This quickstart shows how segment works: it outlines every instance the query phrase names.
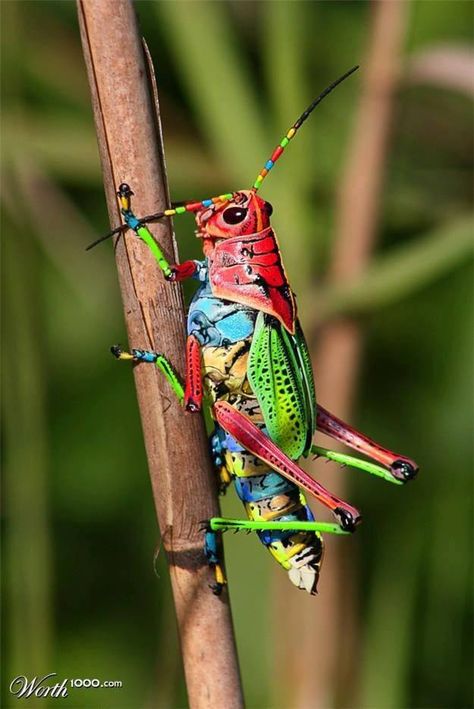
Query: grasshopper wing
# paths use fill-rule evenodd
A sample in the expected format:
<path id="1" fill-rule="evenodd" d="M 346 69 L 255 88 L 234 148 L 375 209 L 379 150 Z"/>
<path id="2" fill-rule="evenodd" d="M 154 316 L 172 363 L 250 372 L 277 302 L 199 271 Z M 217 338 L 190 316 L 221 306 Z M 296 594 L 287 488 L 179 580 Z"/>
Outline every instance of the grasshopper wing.
<path id="1" fill-rule="evenodd" d="M 291 335 L 276 318 L 261 312 L 257 319 L 249 355 L 248 372 L 248 379 L 262 411 L 268 435 L 290 458 L 297 459 L 309 451 L 316 424 L 316 406 L 313 375 L 307 346 L 298 321 L 296 323 L 295 335 Z"/>

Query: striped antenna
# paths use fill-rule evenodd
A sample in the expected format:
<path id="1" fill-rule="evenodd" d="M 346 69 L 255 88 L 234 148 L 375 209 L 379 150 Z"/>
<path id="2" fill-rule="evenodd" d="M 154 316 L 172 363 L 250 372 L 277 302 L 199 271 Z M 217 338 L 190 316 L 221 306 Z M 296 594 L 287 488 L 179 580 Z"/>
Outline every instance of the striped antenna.
<path id="1" fill-rule="evenodd" d="M 263 181 L 276 162 L 279 158 L 290 141 L 304 122 L 320 102 L 341 83 L 360 67 L 356 65 L 327 87 L 307 108 L 296 121 L 276 147 L 271 156 L 267 161 L 257 177 L 251 190 L 255 192 L 259 189 Z"/>
<path id="2" fill-rule="evenodd" d="M 327 87 L 307 108 L 288 131 L 265 164 L 253 184 L 252 191 L 257 192 L 266 176 L 279 158 L 290 141 L 304 122 L 320 102 L 341 83 L 360 67 L 356 65 Z M 189 212 L 193 213 L 220 203 L 224 203 L 233 199 L 235 193 L 227 193 L 219 196 L 194 202 L 185 202 L 181 204 L 176 204 L 169 209 L 139 218 L 134 217 L 135 222 L 133 226 L 134 231 L 144 224 L 159 220 L 165 217 L 170 217 Z M 117 195 L 120 201 L 122 214 L 130 214 L 130 198 L 133 194 L 128 184 L 122 183 L 119 188 Z M 131 228 L 131 224 L 124 224 L 98 239 L 85 249 L 89 250 L 100 243 Z"/>
<path id="3" fill-rule="evenodd" d="M 233 197 L 233 193 L 228 193 L 201 201 L 191 202 L 175 203 L 170 208 L 160 212 L 140 218 L 140 223 L 146 223 L 156 221 L 165 217 L 170 217 L 188 212 L 196 212 L 213 205 L 231 200 Z M 134 194 L 126 183 L 122 183 L 119 187 L 117 194 L 122 208 L 122 213 L 130 212 L 130 197 Z"/>
<path id="4" fill-rule="evenodd" d="M 140 222 L 148 222 L 155 221 L 164 217 L 170 217 L 185 213 L 186 212 L 196 212 L 201 210 L 204 208 L 208 208 L 215 204 L 229 201 L 234 197 L 233 193 L 227 193 L 222 195 L 196 202 L 184 202 L 184 203 L 158 213 L 140 218 Z"/>
<path id="5" fill-rule="evenodd" d="M 215 204 L 226 202 L 232 200 L 234 193 L 227 193 L 219 196 L 196 202 L 186 202 L 173 206 L 169 209 L 136 219 L 136 223 L 133 228 L 137 229 L 139 226 L 159 220 L 165 217 L 170 217 L 188 212 L 197 212 L 204 208 L 208 208 Z M 130 211 L 130 197 L 134 194 L 126 183 L 121 184 L 117 193 L 121 207 L 122 215 Z M 127 230 L 130 226 L 127 224 L 123 224 L 95 241 L 85 248 L 90 250 L 102 242 Z"/>

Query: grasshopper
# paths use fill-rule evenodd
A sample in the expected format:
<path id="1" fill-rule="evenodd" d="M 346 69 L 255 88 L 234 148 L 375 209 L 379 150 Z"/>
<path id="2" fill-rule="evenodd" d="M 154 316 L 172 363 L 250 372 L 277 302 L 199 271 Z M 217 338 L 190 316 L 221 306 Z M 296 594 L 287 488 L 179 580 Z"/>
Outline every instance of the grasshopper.
<path id="1" fill-rule="evenodd" d="M 135 348 L 128 352 L 117 346 L 110 348 L 117 359 L 157 365 L 188 412 L 200 411 L 206 393 L 215 426 L 209 442 L 222 493 L 232 481 L 244 505 L 247 520 L 213 518 L 205 522 L 204 552 L 216 578 L 212 590 L 219 595 L 226 583 L 222 566 L 219 535 L 226 530 L 254 530 L 295 586 L 315 595 L 323 554 L 322 533 L 352 533 L 361 519 L 359 511 L 324 488 L 298 465 L 298 459 L 312 454 L 371 473 L 399 485 L 415 477 L 419 467 L 411 459 L 388 450 L 317 405 L 310 356 L 297 315 L 295 299 L 284 269 L 277 239 L 270 222 L 273 207 L 258 194 L 261 184 L 307 117 L 332 90 L 358 68 L 354 67 L 326 88 L 299 117 L 274 150 L 250 188 L 195 202 L 190 202 L 138 219 L 131 209 L 132 188 L 123 182 L 117 192 L 125 224 L 88 247 L 129 228 L 148 245 L 167 281 L 176 282 L 193 277 L 200 285 L 190 304 L 187 323 L 186 372 L 184 385 L 163 353 Z M 191 260 L 171 266 L 145 224 L 188 212 L 194 213 L 204 256 L 203 260 Z M 317 446 L 312 443 L 316 429 L 371 458 L 373 462 Z M 337 523 L 317 522 L 305 500 L 307 492 L 332 511 Z"/>

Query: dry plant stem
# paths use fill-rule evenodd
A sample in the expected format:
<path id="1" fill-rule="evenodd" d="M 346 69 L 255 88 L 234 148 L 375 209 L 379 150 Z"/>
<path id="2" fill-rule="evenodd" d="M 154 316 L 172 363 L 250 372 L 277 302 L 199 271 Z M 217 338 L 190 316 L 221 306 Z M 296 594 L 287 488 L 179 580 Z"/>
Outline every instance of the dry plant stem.
<path id="1" fill-rule="evenodd" d="M 203 555 L 203 538 L 198 522 L 218 513 L 215 482 L 210 468 L 207 444 L 202 418 L 184 413 L 155 367 L 137 366 L 134 372 L 154 498 L 162 540 L 168 557 L 189 701 L 193 709 L 243 706 L 231 617 L 227 594 L 219 599 L 207 587 L 212 580 Z M 151 99 L 144 55 L 132 4 L 127 0 L 78 0 L 78 11 L 84 53 L 90 84 L 108 206 L 112 227 L 121 223 L 115 192 L 118 184 L 125 181 L 131 185 L 135 193 L 134 209 L 140 215 L 163 209 L 168 199 L 157 108 Z M 166 283 L 144 244 L 129 233 L 116 242 L 116 257 L 130 346 L 150 348 L 164 352 L 181 373 L 183 369 L 185 342 L 184 310 L 181 287 Z M 170 224 L 156 225 L 154 232 L 169 260 L 178 260 Z M 117 371 L 117 376 L 125 376 L 127 372 Z"/>
<path id="2" fill-rule="evenodd" d="M 398 84 L 408 4 L 389 0 L 378 0 L 372 4 L 372 18 L 368 51 L 361 63 L 362 91 L 356 121 L 336 206 L 336 229 L 334 247 L 328 278 L 333 283 L 346 282 L 360 276 L 368 264 L 376 239 L 380 200 L 387 154 L 394 95 Z M 326 554 L 320 581 L 318 599 L 286 599 L 287 618 L 300 630 L 297 637 L 298 649 L 291 648 L 292 657 L 312 658 L 299 678 L 297 693 L 292 699 L 292 707 L 303 709 L 353 703 L 355 660 L 358 656 L 355 606 L 357 602 L 353 580 L 356 570 L 349 560 L 349 553 L 338 540 L 326 538 Z M 324 406 L 346 421 L 350 416 L 361 356 L 362 334 L 358 324 L 348 319 L 339 319 L 328 324 L 319 334 L 319 344 L 313 361 L 318 399 Z M 343 477 L 314 462 L 309 469 L 322 483 L 340 497 L 347 496 Z M 356 539 L 348 542 L 355 550 Z M 286 659 L 292 664 L 290 653 Z"/>

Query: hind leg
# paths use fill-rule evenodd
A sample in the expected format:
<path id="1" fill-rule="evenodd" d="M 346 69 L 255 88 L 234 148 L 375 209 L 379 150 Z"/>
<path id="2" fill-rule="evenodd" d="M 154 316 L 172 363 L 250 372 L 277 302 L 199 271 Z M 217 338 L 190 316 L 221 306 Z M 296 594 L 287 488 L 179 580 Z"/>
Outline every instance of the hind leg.
<path id="1" fill-rule="evenodd" d="M 401 482 L 406 482 L 415 477 L 418 471 L 418 465 L 412 460 L 404 456 L 399 455 L 385 448 L 339 419 L 322 407 L 318 406 L 317 417 L 317 427 L 319 431 L 366 455 L 381 464 L 387 467 L 394 478 Z"/>
<path id="2" fill-rule="evenodd" d="M 256 521 L 248 520 L 241 520 L 225 518 L 210 518 L 208 525 L 210 530 L 216 532 L 222 532 L 230 530 L 237 531 L 305 531 L 343 535 L 347 535 L 351 533 L 341 529 L 339 525 L 332 523 L 309 521 L 270 521 L 260 520 Z"/>
<path id="3" fill-rule="evenodd" d="M 329 492 L 317 482 L 292 460 L 263 432 L 253 422 L 250 418 L 233 407 L 227 402 L 222 401 L 214 403 L 213 412 L 220 426 L 232 436 L 242 447 L 284 477 L 310 493 L 331 510 L 343 528 L 348 531 L 354 531 L 356 524 L 361 520 L 360 513 L 356 509 Z"/>
<path id="4" fill-rule="evenodd" d="M 336 451 L 329 450 L 319 446 L 311 445 L 311 453 L 316 457 L 322 457 L 340 464 L 343 466 L 348 466 L 362 470 L 397 485 L 402 485 L 403 483 L 394 477 L 392 473 L 380 466 L 365 460 L 361 459 Z"/>
<path id="5" fill-rule="evenodd" d="M 215 575 L 215 583 L 210 587 L 215 595 L 220 595 L 227 582 L 223 572 L 221 544 L 221 536 L 223 532 L 230 530 L 235 532 L 242 531 L 257 531 L 260 537 L 266 532 L 269 536 L 269 542 L 264 542 L 278 562 L 290 571 L 291 566 L 291 559 L 304 550 L 305 545 L 295 543 L 300 540 L 298 536 L 306 532 L 321 533 L 329 533 L 343 535 L 350 533 L 343 530 L 336 524 L 312 521 L 267 521 L 263 520 L 257 521 L 222 518 L 211 518 L 208 522 L 202 523 L 205 531 L 205 554 L 209 565 Z M 295 532 L 296 539 L 285 534 L 281 539 L 275 537 L 274 532 Z M 295 567 L 291 581 L 297 584 L 294 577 L 298 575 Z M 288 539 L 292 542 L 292 549 L 288 550 Z M 306 583 L 306 590 L 310 591 Z"/>

